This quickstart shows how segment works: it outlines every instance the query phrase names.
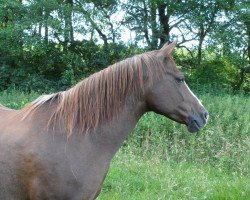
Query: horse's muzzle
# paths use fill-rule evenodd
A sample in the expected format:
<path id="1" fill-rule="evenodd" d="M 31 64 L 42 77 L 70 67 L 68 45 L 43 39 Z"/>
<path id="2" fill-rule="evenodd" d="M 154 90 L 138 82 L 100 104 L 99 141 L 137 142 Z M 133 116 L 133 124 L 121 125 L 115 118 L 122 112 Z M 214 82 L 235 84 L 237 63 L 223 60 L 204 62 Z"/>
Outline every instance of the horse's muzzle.
<path id="1" fill-rule="evenodd" d="M 196 132 L 198 131 L 205 126 L 208 120 L 208 116 L 209 116 L 208 112 L 205 110 L 204 109 L 201 113 L 197 114 L 193 114 L 188 117 L 188 121 L 187 126 L 189 132 Z"/>

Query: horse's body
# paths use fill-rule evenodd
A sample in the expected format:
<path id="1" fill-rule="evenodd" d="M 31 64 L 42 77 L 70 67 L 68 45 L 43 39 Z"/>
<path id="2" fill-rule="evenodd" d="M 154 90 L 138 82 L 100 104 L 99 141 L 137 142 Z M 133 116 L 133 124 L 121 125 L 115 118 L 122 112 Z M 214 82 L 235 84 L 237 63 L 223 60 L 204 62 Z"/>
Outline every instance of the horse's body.
<path id="1" fill-rule="evenodd" d="M 93 199 L 98 194 L 108 169 L 110 160 L 126 136 L 132 129 L 135 125 L 137 116 L 132 117 L 130 112 L 124 113 L 112 123 L 98 127 L 95 131 L 84 135 L 78 134 L 74 134 L 68 139 L 65 131 L 54 131 L 53 134 L 48 134 L 46 129 L 47 123 L 43 115 L 38 114 L 26 123 L 18 123 L 12 124 L 5 120 L 12 115 L 15 115 L 15 111 L 0 111 L 0 128 L 1 132 L 0 139 L 0 199 L 66 199 Z"/>
<path id="2" fill-rule="evenodd" d="M 112 78 L 113 84 L 108 86 L 107 79 L 101 75 L 109 72 L 109 68 L 99 73 L 99 79 L 104 79 L 97 83 L 95 78 L 87 83 L 79 83 L 76 89 L 40 98 L 29 106 L 19 111 L 13 110 L 0 106 L 0 200 L 69 200 L 91 200 L 96 198 L 100 192 L 103 181 L 107 173 L 111 159 L 144 113 L 151 110 L 164 115 L 174 120 L 187 125 L 189 130 L 193 132 L 204 126 L 207 120 L 207 113 L 199 101 L 188 89 L 173 94 L 162 82 L 163 71 L 156 78 L 154 70 L 147 75 L 145 65 L 150 65 L 143 59 L 141 70 L 129 72 L 124 77 Z M 162 51 L 172 51 L 174 43 L 154 53 L 158 55 Z M 84 102 L 81 102 L 79 95 L 80 88 L 84 89 L 85 93 Z M 129 75 L 137 77 L 139 82 L 137 87 Z M 95 95 L 101 92 L 106 101 L 101 100 Z M 94 88 L 86 90 L 88 84 L 96 84 Z M 162 95 L 162 89 L 166 91 L 166 96 Z M 116 81 L 123 78 L 120 83 L 116 85 Z M 167 74 L 178 72 L 169 70 Z M 179 104 L 171 108 L 170 104 Z M 166 81 L 170 84 L 176 84 L 171 81 Z M 100 84 L 107 84 L 104 88 Z M 123 93 L 117 96 L 117 92 Z M 119 86 L 125 84 L 124 88 Z M 88 115 L 93 118 L 88 119 Z"/>

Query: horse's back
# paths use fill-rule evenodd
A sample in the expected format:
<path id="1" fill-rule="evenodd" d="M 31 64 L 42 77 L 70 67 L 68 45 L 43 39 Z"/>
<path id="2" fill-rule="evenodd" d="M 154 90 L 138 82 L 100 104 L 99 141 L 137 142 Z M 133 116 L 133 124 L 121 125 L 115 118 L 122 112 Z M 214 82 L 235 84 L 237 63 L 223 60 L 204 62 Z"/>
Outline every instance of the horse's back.
<path id="1" fill-rule="evenodd" d="M 11 124 L 12 124 L 13 119 L 12 116 L 16 116 L 14 115 L 18 112 L 17 111 L 4 106 L 1 103 L 0 106 L 0 135 L 3 131 L 4 127 L 9 126 Z"/>
<path id="2" fill-rule="evenodd" d="M 10 108 L 6 107 L 1 104 L 0 105 L 0 120 L 2 120 L 6 119 L 6 117 L 17 112 L 17 111 Z"/>
<path id="3" fill-rule="evenodd" d="M 0 103 L 0 112 L 3 111 L 8 111 L 12 110 L 12 111 L 14 110 L 5 106 Z"/>
<path id="4" fill-rule="evenodd" d="M 16 130 L 20 129 L 16 125 L 13 118 L 17 112 L 16 110 L 13 110 L 2 105 L 0 105 L 0 199 L 9 199 L 13 200 L 24 199 L 22 189 L 22 185 L 18 178 L 18 174 L 16 172 L 16 168 L 19 162 L 16 158 L 19 154 L 18 145 L 17 141 L 12 133 L 12 130 L 16 129 Z"/>

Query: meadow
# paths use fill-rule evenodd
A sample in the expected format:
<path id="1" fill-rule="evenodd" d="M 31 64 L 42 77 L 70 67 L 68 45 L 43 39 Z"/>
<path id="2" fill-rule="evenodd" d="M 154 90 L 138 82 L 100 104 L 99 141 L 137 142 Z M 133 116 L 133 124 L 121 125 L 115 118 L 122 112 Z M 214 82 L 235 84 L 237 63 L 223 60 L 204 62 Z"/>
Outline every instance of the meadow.
<path id="1" fill-rule="evenodd" d="M 210 114 L 209 123 L 204 129 L 197 133 L 192 134 L 186 131 L 186 127 L 154 113 L 147 113 L 143 116 L 133 132 L 125 142 L 113 160 L 101 193 L 97 200 L 150 200 L 181 199 L 238 200 L 250 200 L 250 100 L 249 96 L 241 94 L 231 94 L 210 90 L 207 93 L 205 89 L 197 91 L 205 106 L 208 110 Z M 0 102 L 5 105 L 12 108 L 18 109 L 22 107 L 27 103 L 39 96 L 39 94 L 32 92 L 28 94 L 14 90 L 8 91 L 0 92 Z"/>

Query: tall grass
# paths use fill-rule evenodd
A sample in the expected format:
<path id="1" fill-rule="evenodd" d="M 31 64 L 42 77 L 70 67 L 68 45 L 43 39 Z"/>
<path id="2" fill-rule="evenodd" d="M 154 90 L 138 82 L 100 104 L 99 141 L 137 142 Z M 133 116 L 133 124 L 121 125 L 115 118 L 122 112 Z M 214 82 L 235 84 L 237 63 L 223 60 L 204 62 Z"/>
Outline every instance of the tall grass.
<path id="1" fill-rule="evenodd" d="M 213 200 L 234 199 L 250 199 L 250 100 L 249 96 L 238 94 L 234 95 L 211 90 L 207 93 L 201 91 L 205 91 L 204 88 L 199 90 L 199 95 L 210 114 L 209 122 L 205 128 L 199 132 L 191 134 L 187 131 L 185 126 L 174 122 L 162 116 L 151 113 L 147 113 L 143 116 L 133 132 L 126 141 L 112 162 L 110 171 L 104 185 L 102 193 L 98 199 L 102 200 L 153 199 L 209 199 Z M 19 91 L 0 92 L 0 102 L 12 108 L 19 108 L 39 95 L 36 93 L 26 94 Z"/>
<path id="2" fill-rule="evenodd" d="M 113 161 L 106 180 L 105 180 L 102 192 L 98 200 L 182 200 L 196 199 L 199 200 L 203 199 L 212 200 L 249 200 L 250 194 L 250 182 L 249 176 L 243 176 L 236 174 L 230 174 L 226 173 L 222 170 L 216 168 L 209 165 L 196 163 L 182 162 L 173 162 L 165 161 L 157 157 L 146 158 L 135 155 L 131 152 L 122 150 L 117 155 Z"/>
<path id="3" fill-rule="evenodd" d="M 203 103 L 210 113 L 209 121 L 206 127 L 198 133 L 192 134 L 188 133 L 185 126 L 176 123 L 162 116 L 157 115 L 153 113 L 146 113 L 137 126 L 132 135 L 126 143 L 124 148 L 130 148 L 141 155 L 148 157 L 149 155 L 153 157 L 157 156 L 164 160 L 171 160 L 179 162 L 206 163 L 229 172 L 236 172 L 242 174 L 249 174 L 250 162 L 250 99 L 248 96 L 240 95 L 231 95 L 227 94 L 215 95 L 208 93 L 199 96 L 203 101 Z"/>
<path id="4" fill-rule="evenodd" d="M 10 108 L 15 109 L 20 109 L 20 108 L 25 106 L 25 105 L 33 100 L 39 96 L 39 94 L 35 92 L 32 92 L 28 94 L 18 90 L 7 90 L 9 91 L 4 91 L 0 92 L 0 103 Z"/>

